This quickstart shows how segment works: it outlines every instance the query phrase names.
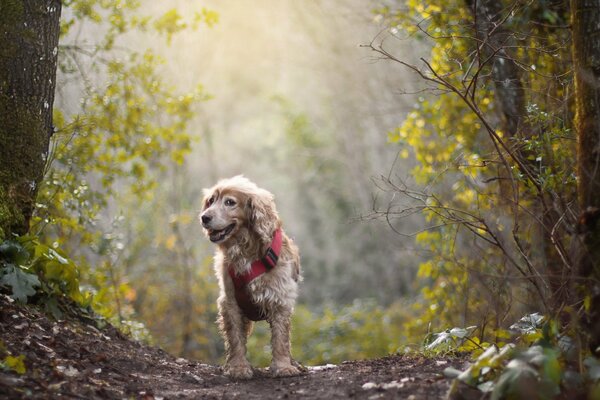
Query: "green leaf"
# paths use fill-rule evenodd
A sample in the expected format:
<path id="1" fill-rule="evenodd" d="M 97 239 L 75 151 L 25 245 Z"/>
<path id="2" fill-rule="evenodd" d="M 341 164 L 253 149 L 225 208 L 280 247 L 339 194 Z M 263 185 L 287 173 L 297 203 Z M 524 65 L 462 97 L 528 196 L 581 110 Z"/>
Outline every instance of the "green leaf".
<path id="1" fill-rule="evenodd" d="M 11 287 L 12 293 L 12 298 L 21 302 L 26 303 L 28 297 L 34 295 L 36 292 L 35 287 L 39 287 L 40 283 L 38 277 L 35 275 L 27 273 L 20 268 L 9 263 L 4 270 L 4 274 L 0 280 L 0 284 L 6 287 L 7 286 Z"/>
<path id="2" fill-rule="evenodd" d="M 4 241 L 0 246 L 0 258 L 14 264 L 25 264 L 29 258 L 29 254 L 25 248 L 19 243 L 14 241 Z"/>
<path id="3" fill-rule="evenodd" d="M 63 313 L 61 309 L 60 308 L 58 301 L 56 297 L 48 297 L 44 302 L 44 306 L 45 310 L 51 314 L 56 320 L 63 318 Z"/>
<path id="4" fill-rule="evenodd" d="M 561 380 L 562 370 L 558 359 L 559 353 L 555 350 L 550 348 L 546 348 L 542 351 L 544 352 L 544 357 L 542 365 L 544 377 L 554 384 L 558 386 Z"/>
<path id="5" fill-rule="evenodd" d="M 509 398 L 520 398 L 520 396 L 531 392 L 533 387 L 534 389 L 538 380 L 538 375 L 536 371 L 524 361 L 515 359 L 511 361 L 496 383 L 491 396 L 491 400 L 499 400 Z"/>
<path id="6" fill-rule="evenodd" d="M 590 356 L 585 359 L 583 363 L 587 368 L 587 374 L 592 381 L 600 381 L 600 362 L 597 358 L 593 357 Z"/>

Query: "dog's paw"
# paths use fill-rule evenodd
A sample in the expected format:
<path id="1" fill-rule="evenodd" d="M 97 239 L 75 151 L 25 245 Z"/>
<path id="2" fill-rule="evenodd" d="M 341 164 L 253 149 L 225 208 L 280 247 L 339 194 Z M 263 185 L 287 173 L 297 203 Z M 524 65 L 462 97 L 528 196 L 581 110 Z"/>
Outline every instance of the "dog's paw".
<path id="1" fill-rule="evenodd" d="M 274 365 L 272 364 L 270 368 L 271 374 L 276 377 L 288 377 L 293 376 L 300 375 L 301 373 L 300 369 L 290 364 L 286 365 Z"/>
<path id="2" fill-rule="evenodd" d="M 225 375 L 235 379 L 250 379 L 253 375 L 253 370 L 249 364 L 235 364 L 233 365 L 227 365 L 224 367 Z"/>

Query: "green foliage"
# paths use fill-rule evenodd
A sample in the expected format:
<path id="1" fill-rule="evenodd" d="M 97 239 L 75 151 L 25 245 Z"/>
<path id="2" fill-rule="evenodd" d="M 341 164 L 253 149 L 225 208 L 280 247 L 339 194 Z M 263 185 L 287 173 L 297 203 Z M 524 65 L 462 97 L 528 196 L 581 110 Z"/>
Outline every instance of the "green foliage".
<path id="1" fill-rule="evenodd" d="M 107 320 L 114 323 L 125 333 L 139 340 L 151 340 L 150 335 L 144 325 L 133 320 L 121 321 L 121 317 L 111 303 L 112 298 L 101 292 L 84 290 L 80 286 L 80 268 L 59 249 L 45 245 L 37 237 L 23 236 L 10 241 L 0 242 L 0 289 L 10 290 L 10 297 L 22 303 L 40 304 L 45 310 L 56 318 L 62 318 L 65 313 L 88 319 L 98 326 L 104 326 Z M 126 285 L 125 290 L 131 290 Z"/>
<path id="2" fill-rule="evenodd" d="M 46 299 L 65 297 L 78 304 L 82 307 L 87 307 L 90 303 L 90 296 L 80 291 L 79 282 L 79 274 L 77 266 L 69 259 L 64 256 L 60 251 L 43 244 L 35 237 L 23 236 L 14 240 L 6 241 L 0 244 L 0 286 L 11 289 L 11 297 L 23 303 L 27 303 L 29 299 L 40 294 Z"/>
<path id="3" fill-rule="evenodd" d="M 136 235 L 137 240 L 126 242 L 125 232 L 130 222 L 124 217 L 157 205 L 158 184 L 170 168 L 182 165 L 192 146 L 189 124 L 195 116 L 198 104 L 211 98 L 200 84 L 183 92 L 172 85 L 161 72 L 166 61 L 159 56 L 155 48 L 129 50 L 120 45 L 122 39 L 132 34 L 158 34 L 165 37 L 168 45 L 175 35 L 185 30 L 197 30 L 201 24 L 211 27 L 218 21 L 218 13 L 202 8 L 192 15 L 189 21 L 174 8 L 159 15 L 144 15 L 140 1 L 71 0 L 64 3 L 59 52 L 59 81 L 72 82 L 82 98 L 79 108 L 54 109 L 54 124 L 57 130 L 52 139 L 48 170 L 39 191 L 33 223 L 33 231 L 40 234 L 40 242 L 52 244 L 43 250 L 40 243 L 34 244 L 36 255 L 32 269 L 43 277 L 41 284 L 51 291 L 65 294 L 81 303 L 91 305 L 95 311 L 120 328 L 138 337 L 150 338 L 144 326 L 133 321 L 136 305 L 140 305 L 138 295 L 146 282 L 136 274 L 132 265 L 136 254 L 151 251 L 155 238 L 148 235 Z M 96 41 L 79 43 L 74 31 L 93 25 Z M 59 246 L 69 254 L 68 258 L 58 251 Z M 80 281 L 85 290 L 85 295 L 78 291 Z"/>
<path id="4" fill-rule="evenodd" d="M 88 22 L 109 27 L 102 41 L 98 43 L 98 48 L 107 51 L 113 49 L 119 36 L 136 29 L 144 32 L 152 30 L 166 36 L 168 44 L 170 43 L 173 35 L 187 29 L 197 30 L 201 22 L 210 28 L 218 23 L 219 15 L 214 11 L 204 8 L 194 12 L 191 20 L 186 22 L 181 14 L 175 9 L 170 9 L 160 16 L 139 15 L 141 3 L 139 0 L 119 0 L 115 1 L 99 0 L 72 0 L 63 2 L 63 7 L 70 10 L 69 16 L 61 20 L 61 35 L 67 35 L 73 27 Z"/>
<path id="5" fill-rule="evenodd" d="M 296 307 L 292 320 L 292 353 L 294 358 L 307 365 L 320 365 L 330 363 L 336 364 L 346 360 L 374 358 L 388 355 L 397 351 L 400 344 L 405 342 L 403 335 L 402 325 L 408 317 L 402 304 L 393 304 L 384 309 L 373 301 L 363 301 L 355 300 L 352 305 L 338 308 L 332 307 L 325 307 L 322 312 L 314 312 L 302 304 Z M 249 360 L 258 365 L 267 366 L 270 362 L 270 333 L 267 323 L 257 323 L 248 343 Z"/>
<path id="6" fill-rule="evenodd" d="M 457 328 L 457 327 L 440 332 L 427 335 L 424 341 L 424 351 L 433 351 L 437 353 L 454 350 L 463 351 L 467 349 L 470 350 L 469 345 L 473 344 L 480 348 L 482 348 L 477 337 L 472 338 L 470 337 L 472 333 L 476 328 L 476 326 L 472 326 L 465 328 Z"/>
<path id="7" fill-rule="evenodd" d="M 542 347 L 538 345 L 527 348 L 516 349 L 513 344 L 507 344 L 499 349 L 495 346 L 491 346 L 477 358 L 469 368 L 462 372 L 448 369 L 444 372 L 450 377 L 457 376 L 450 393 L 459 390 L 459 381 L 476 388 L 485 393 L 491 392 L 491 399 L 520 398 L 532 394 L 537 398 L 548 399 L 553 398 L 560 393 L 560 385 L 562 368 L 559 362 L 559 354 L 555 349 Z"/>
<path id="8" fill-rule="evenodd" d="M 217 308 L 218 286 L 212 265 L 211 249 L 208 243 L 197 243 L 201 233 L 196 214 L 189 211 L 197 197 L 187 192 L 185 183 L 189 177 L 182 171 L 175 170 L 174 177 L 165 180 L 165 190 L 158 194 L 151 203 L 138 210 L 139 214 L 131 217 L 139 224 L 135 228 L 139 234 L 124 250 L 122 267 L 128 271 L 126 277 L 130 291 L 123 298 L 135 306 L 135 316 L 147 326 L 157 344 L 174 354 L 217 363 L 223 351 L 223 344 L 217 329 Z M 165 209 L 165 214 L 157 214 L 156 209 Z M 173 200 L 176 196 L 183 203 Z M 148 243 L 153 243 L 149 249 Z"/>
<path id="9" fill-rule="evenodd" d="M 568 33 L 547 25 L 548 20 L 565 21 L 565 13 L 560 5 L 516 3 L 501 27 L 511 33 L 528 31 L 528 35 L 511 35 L 506 50 L 520 65 L 530 66 L 519 71 L 527 111 L 515 135 L 505 131 L 503 109 L 495 83 L 490 78 L 492 65 L 482 55 L 471 9 L 465 3 L 449 0 L 430 5 L 408 0 L 402 9 L 383 8 L 374 11 L 389 23 L 391 36 L 401 36 L 405 33 L 429 42 L 431 48 L 430 57 L 414 69 L 419 71 L 426 89 L 401 125 L 388 134 L 390 143 L 398 147 L 401 157 L 413 158 L 416 164 L 412 172 L 416 182 L 425 188 L 422 192 L 399 190 L 414 203 L 414 209 L 422 212 L 430 228 L 416 236 L 416 242 L 428 256 L 417 272 L 422 286 L 421 297 L 414 307 L 415 317 L 406 325 L 408 337 L 414 340 L 431 329 L 438 330 L 445 326 L 479 326 L 483 330 L 481 342 L 498 342 L 506 327 L 505 322 L 533 309 L 548 310 L 555 294 L 543 289 L 555 285 L 550 276 L 571 262 L 565 250 L 570 244 L 576 195 L 574 138 L 569 117 L 571 112 L 568 93 L 571 82 L 569 67 L 569 46 L 563 45 L 568 39 Z M 531 31 L 531 20 L 541 23 Z"/>
<path id="10" fill-rule="evenodd" d="M 475 319 L 477 315 L 488 315 L 489 303 L 487 296 L 491 285 L 484 288 L 473 285 L 469 271 L 477 271 L 483 274 L 495 272 L 500 262 L 496 253 L 487 249 L 479 258 L 472 258 L 471 248 L 463 253 L 462 238 L 471 231 L 485 239 L 488 233 L 481 219 L 499 205 L 494 197 L 496 187 L 481 187 L 476 181 L 484 180 L 494 174 L 494 165 L 486 161 L 490 149 L 481 143 L 482 124 L 466 103 L 441 90 L 437 97 L 421 97 L 401 126 L 389 134 L 390 142 L 402 146 L 401 156 L 408 157 L 411 153 L 418 162 L 412 173 L 418 183 L 439 190 L 441 194 L 423 195 L 423 211 L 428 223 L 435 228 L 416 236 L 416 242 L 432 256 L 419 266 L 418 276 L 425 284 L 422 291 L 423 303 L 415 305 L 420 316 L 409 324 L 408 329 L 414 338 L 422 336 L 429 323 L 434 322 L 438 326 L 482 322 Z M 458 22 L 469 19 L 469 10 L 453 3 L 425 6 L 420 3 L 409 1 L 407 13 L 395 13 L 390 10 L 379 10 L 397 25 L 396 31 L 402 28 L 413 34 L 420 33 L 413 21 L 424 21 L 426 31 L 435 31 L 439 39 L 432 42 L 430 66 L 457 86 L 468 67 L 467 58 L 473 38 L 461 31 L 466 28 Z M 477 92 L 478 104 L 483 114 L 493 110 L 493 90 L 489 85 Z M 501 302 L 508 292 L 504 284 L 499 281 L 493 285 L 493 296 Z M 468 309 L 472 317 L 462 321 L 457 319 Z M 465 221 L 466 229 L 461 229 L 460 222 Z"/>
<path id="11" fill-rule="evenodd" d="M 154 29 L 158 32 L 166 35 L 168 44 L 170 43 L 173 35 L 186 29 L 190 28 L 197 29 L 198 25 L 202 22 L 211 27 L 218 23 L 219 15 L 215 12 L 202 7 L 200 12 L 196 11 L 193 15 L 192 21 L 186 22 L 184 17 L 175 9 L 170 10 L 160 17 L 155 20 L 153 24 Z"/>

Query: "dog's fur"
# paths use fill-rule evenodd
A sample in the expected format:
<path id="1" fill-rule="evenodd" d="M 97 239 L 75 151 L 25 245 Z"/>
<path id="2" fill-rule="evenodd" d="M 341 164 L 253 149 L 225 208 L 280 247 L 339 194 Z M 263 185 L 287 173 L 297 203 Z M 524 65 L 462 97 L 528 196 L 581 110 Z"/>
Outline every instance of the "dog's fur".
<path id="1" fill-rule="evenodd" d="M 253 373 L 251 366 L 246 357 L 246 340 L 252 329 L 252 322 L 244 316 L 236 301 L 232 279 L 227 270 L 232 267 L 236 273 L 241 273 L 249 269 L 252 262 L 263 257 L 271 242 L 275 231 L 282 225 L 275 207 L 273 195 L 241 175 L 218 182 L 214 187 L 205 190 L 202 210 L 200 217 L 206 236 L 217 245 L 214 268 L 219 281 L 220 293 L 218 300 L 219 317 L 218 321 L 221 333 L 225 342 L 226 354 L 225 373 L 235 378 L 250 378 Z M 269 369 L 274 376 L 288 376 L 298 374 L 299 370 L 296 363 L 292 361 L 290 350 L 290 321 L 297 295 L 298 281 L 301 280 L 299 252 L 294 242 L 283 233 L 283 242 L 281 252 L 276 267 L 254 279 L 247 288 L 253 301 L 260 306 L 271 328 L 272 363 Z"/>

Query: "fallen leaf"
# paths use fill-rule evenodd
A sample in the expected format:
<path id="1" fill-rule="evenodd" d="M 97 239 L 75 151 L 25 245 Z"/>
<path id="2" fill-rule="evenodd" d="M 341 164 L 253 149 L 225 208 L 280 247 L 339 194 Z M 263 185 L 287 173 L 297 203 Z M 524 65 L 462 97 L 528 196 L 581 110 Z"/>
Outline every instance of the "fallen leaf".
<path id="1" fill-rule="evenodd" d="M 20 355 L 16 357 L 10 355 L 6 357 L 5 358 L 3 362 L 5 366 L 21 375 L 25 373 L 26 372 L 26 368 L 24 362 L 25 357 L 24 355 Z"/>
<path id="2" fill-rule="evenodd" d="M 60 382 L 52 384 L 49 385 L 48 388 L 49 389 L 53 391 L 57 391 L 60 390 L 61 386 L 68 382 L 65 381 L 61 381 L 63 382 Z"/>
<path id="3" fill-rule="evenodd" d="M 56 366 L 56 370 L 65 376 L 70 377 L 75 377 L 79 375 L 79 371 L 71 366 L 67 366 L 67 367 L 59 365 L 60 366 Z"/>
<path id="4" fill-rule="evenodd" d="M 398 389 L 404 387 L 404 383 L 400 383 L 394 380 L 388 383 L 385 383 L 381 385 L 381 388 L 385 390 L 396 389 Z"/>

